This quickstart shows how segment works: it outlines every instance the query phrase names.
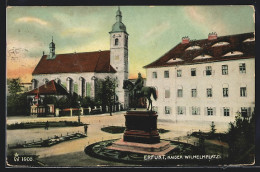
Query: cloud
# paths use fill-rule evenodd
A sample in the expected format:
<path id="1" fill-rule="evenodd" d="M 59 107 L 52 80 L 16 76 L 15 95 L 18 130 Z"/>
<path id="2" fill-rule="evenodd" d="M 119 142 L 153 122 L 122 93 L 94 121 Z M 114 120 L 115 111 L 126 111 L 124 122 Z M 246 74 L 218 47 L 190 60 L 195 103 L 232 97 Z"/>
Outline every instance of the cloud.
<path id="1" fill-rule="evenodd" d="M 147 32 L 146 33 L 141 39 L 143 39 L 139 42 L 146 43 L 156 38 L 162 34 L 167 30 L 170 28 L 170 23 L 168 22 L 165 22 L 161 23 L 152 28 Z"/>
<path id="2" fill-rule="evenodd" d="M 20 23 L 32 23 L 39 24 L 43 26 L 45 26 L 49 25 L 49 23 L 41 19 L 34 17 L 23 17 L 16 19 L 15 22 Z"/>
<path id="3" fill-rule="evenodd" d="M 199 11 L 197 7 L 189 6 L 191 7 L 185 7 L 185 11 L 190 18 L 198 22 L 200 22 L 204 23 L 206 20 L 205 14 L 204 16 L 200 11 Z"/>
<path id="4" fill-rule="evenodd" d="M 185 12 L 190 20 L 191 20 L 193 24 L 197 25 L 201 28 L 203 33 L 208 34 L 204 32 L 216 32 L 220 34 L 218 35 L 223 35 L 228 34 L 228 29 L 227 25 L 222 19 L 219 12 L 211 7 L 200 7 L 188 6 L 190 7 L 185 7 Z M 215 11 L 215 13 L 213 12 L 211 11 Z"/>
<path id="5" fill-rule="evenodd" d="M 84 34 L 88 34 L 93 33 L 93 30 L 85 27 L 78 27 L 74 28 L 71 28 L 65 29 L 61 32 L 61 36 L 69 36 L 74 35 L 72 36 L 77 36 L 81 37 L 83 33 Z"/>

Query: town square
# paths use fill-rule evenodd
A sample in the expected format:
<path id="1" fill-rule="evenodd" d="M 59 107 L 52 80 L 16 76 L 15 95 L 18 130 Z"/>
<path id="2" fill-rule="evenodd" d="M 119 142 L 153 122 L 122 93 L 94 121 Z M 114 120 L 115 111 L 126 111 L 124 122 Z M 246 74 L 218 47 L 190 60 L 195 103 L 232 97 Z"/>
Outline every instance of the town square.
<path id="1" fill-rule="evenodd" d="M 148 166 L 221 166 L 233 164 L 254 164 L 255 152 L 255 43 L 254 8 L 248 5 L 235 6 L 225 5 L 221 6 L 70 6 L 23 7 L 9 6 L 6 11 L 7 17 L 7 87 L 6 142 L 6 167 L 81 167 Z"/>

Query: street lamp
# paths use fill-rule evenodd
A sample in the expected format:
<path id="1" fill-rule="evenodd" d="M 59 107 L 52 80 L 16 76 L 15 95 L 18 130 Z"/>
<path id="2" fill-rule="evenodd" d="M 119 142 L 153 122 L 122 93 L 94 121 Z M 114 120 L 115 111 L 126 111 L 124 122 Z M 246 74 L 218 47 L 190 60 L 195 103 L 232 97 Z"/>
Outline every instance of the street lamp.
<path id="1" fill-rule="evenodd" d="M 80 125 L 80 110 L 81 104 L 80 106 L 80 101 L 78 101 L 78 122 Z"/>

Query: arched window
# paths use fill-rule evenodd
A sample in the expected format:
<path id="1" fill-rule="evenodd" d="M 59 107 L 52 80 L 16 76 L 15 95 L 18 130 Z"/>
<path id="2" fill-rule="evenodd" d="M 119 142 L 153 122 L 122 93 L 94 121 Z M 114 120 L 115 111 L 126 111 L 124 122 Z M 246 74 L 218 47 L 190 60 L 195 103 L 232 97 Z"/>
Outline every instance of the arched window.
<path id="1" fill-rule="evenodd" d="M 118 45 L 119 41 L 117 37 L 115 40 L 115 45 Z"/>
<path id="2" fill-rule="evenodd" d="M 82 97 L 86 96 L 85 95 L 86 90 L 85 85 L 85 79 L 82 77 L 79 78 L 80 82 L 81 92 L 80 92 Z"/>
<path id="3" fill-rule="evenodd" d="M 31 83 L 32 81 L 32 88 L 34 89 L 38 87 L 38 81 L 36 79 L 32 79 Z"/>
<path id="4" fill-rule="evenodd" d="M 67 90 L 71 95 L 73 92 L 73 79 L 69 77 L 67 79 Z"/>
<path id="5" fill-rule="evenodd" d="M 50 81 L 46 78 L 44 78 L 43 81 L 44 84 L 46 84 Z"/>
<path id="6" fill-rule="evenodd" d="M 56 83 L 60 85 L 61 85 L 61 80 L 58 78 L 56 78 Z"/>

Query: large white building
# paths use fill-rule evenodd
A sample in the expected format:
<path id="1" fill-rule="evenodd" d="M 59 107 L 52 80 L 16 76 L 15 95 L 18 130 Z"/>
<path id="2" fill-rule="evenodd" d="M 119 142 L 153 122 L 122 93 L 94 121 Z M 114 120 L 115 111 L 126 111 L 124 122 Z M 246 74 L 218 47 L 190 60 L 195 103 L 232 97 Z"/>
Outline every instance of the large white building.
<path id="1" fill-rule="evenodd" d="M 254 33 L 249 33 L 225 36 L 218 37 L 216 33 L 210 33 L 207 39 L 190 41 L 188 37 L 183 37 L 180 43 L 155 61 L 145 66 L 146 70 L 147 80 L 146 85 L 156 87 L 158 91 L 158 97 L 157 101 L 153 101 L 154 108 L 158 113 L 159 119 L 186 120 L 224 121 L 233 121 L 238 111 L 243 115 L 250 115 L 255 106 L 255 40 Z"/>
<path id="2" fill-rule="evenodd" d="M 95 85 L 97 79 L 103 79 L 108 76 L 115 79 L 117 82 L 118 86 L 116 90 L 116 93 L 118 97 L 118 101 L 124 108 L 128 108 L 128 96 L 127 92 L 123 88 L 123 80 L 128 79 L 128 34 L 126 30 L 126 26 L 122 22 L 122 14 L 119 8 L 116 13 L 116 23 L 112 26 L 112 30 L 109 32 L 110 36 L 110 50 L 91 52 L 85 52 L 65 54 L 56 54 L 55 49 L 55 45 L 53 41 L 49 44 L 50 51 L 48 55 L 43 55 L 38 64 L 35 68 L 32 74 L 32 83 L 33 89 L 37 88 L 43 85 L 52 80 L 54 80 L 59 84 L 63 85 L 69 93 L 76 93 L 81 96 L 85 97 L 87 96 L 91 97 L 95 97 Z"/>

